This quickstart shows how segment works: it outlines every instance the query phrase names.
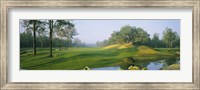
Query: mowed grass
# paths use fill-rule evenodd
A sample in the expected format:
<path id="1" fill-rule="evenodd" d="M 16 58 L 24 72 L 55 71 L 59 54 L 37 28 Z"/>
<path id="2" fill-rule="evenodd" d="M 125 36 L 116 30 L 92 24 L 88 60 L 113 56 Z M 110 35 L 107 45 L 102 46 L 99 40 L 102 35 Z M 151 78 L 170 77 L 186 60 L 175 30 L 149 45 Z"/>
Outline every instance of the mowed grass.
<path id="1" fill-rule="evenodd" d="M 70 48 L 66 48 L 63 50 L 56 50 L 56 48 L 53 49 L 53 56 L 51 59 L 49 56 L 49 49 L 47 48 L 38 48 L 37 51 L 37 55 L 34 56 L 32 53 L 32 49 L 30 48 L 23 48 L 19 50 L 23 51 L 27 51 L 26 53 L 20 54 L 20 68 L 22 69 L 35 70 L 80 70 L 87 66 L 91 68 L 105 67 L 108 66 L 115 66 L 119 65 L 124 64 L 123 59 L 129 57 L 133 57 L 137 60 L 148 60 L 155 59 L 172 56 L 178 51 L 179 53 L 179 49 L 174 50 L 170 49 L 174 52 L 169 52 L 162 49 L 163 48 L 153 49 L 146 46 L 130 46 L 132 47 L 126 46 L 129 48 L 120 48 L 122 49 L 117 48 L 113 48 L 105 49 L 93 47 L 80 47 L 76 48 L 74 47 Z"/>

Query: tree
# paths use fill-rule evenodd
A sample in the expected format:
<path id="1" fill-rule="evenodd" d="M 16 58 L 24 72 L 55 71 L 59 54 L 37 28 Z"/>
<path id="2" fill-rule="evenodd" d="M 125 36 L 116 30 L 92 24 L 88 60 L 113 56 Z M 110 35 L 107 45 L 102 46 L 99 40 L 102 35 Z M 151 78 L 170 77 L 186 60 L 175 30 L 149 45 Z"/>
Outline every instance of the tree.
<path id="1" fill-rule="evenodd" d="M 36 55 L 36 22 L 37 21 L 33 20 L 33 46 L 34 50 L 32 51 L 34 51 L 34 55 Z"/>
<path id="2" fill-rule="evenodd" d="M 120 32 L 116 31 L 114 31 L 111 35 L 111 36 L 108 40 L 108 41 L 110 45 L 115 44 L 125 43 L 124 42 L 124 40 L 121 35 Z"/>
<path id="3" fill-rule="evenodd" d="M 32 47 L 33 43 L 32 45 L 33 41 L 33 37 L 31 32 L 22 32 L 24 33 L 20 33 L 20 48 L 26 47 L 30 47 L 28 48 Z"/>
<path id="4" fill-rule="evenodd" d="M 140 45 L 144 44 L 143 45 L 150 41 L 150 38 L 148 33 L 141 28 L 132 27 L 128 25 L 123 26 L 120 30 L 121 31 L 114 31 L 109 38 L 106 44 L 107 45 L 118 44 L 127 43 L 131 43 L 135 45 Z M 100 44 L 106 41 L 101 41 L 103 42 L 98 42 L 95 44 Z M 105 47 L 105 42 L 104 45 Z"/>
<path id="5" fill-rule="evenodd" d="M 80 39 L 78 38 L 74 38 L 73 41 L 74 46 L 77 47 L 81 46 L 82 43 Z"/>
<path id="6" fill-rule="evenodd" d="M 43 37 L 41 36 L 45 36 L 47 32 L 46 29 L 45 24 L 46 26 L 46 22 L 42 21 L 44 22 L 40 21 L 42 22 L 37 22 L 40 23 L 40 26 L 39 26 L 37 31 L 36 31 L 39 37 L 40 43 L 41 44 L 40 47 L 42 48 L 44 46 L 43 43 Z"/>
<path id="7" fill-rule="evenodd" d="M 49 45 L 50 53 L 50 57 L 52 57 L 52 40 L 53 28 L 53 20 L 49 20 L 49 31 L 50 29 L 49 34 Z"/>
<path id="8" fill-rule="evenodd" d="M 129 43 L 133 41 L 133 39 L 136 39 L 134 37 L 136 33 L 136 28 L 134 27 L 128 26 L 130 25 L 126 25 L 122 27 L 119 32 L 121 37 L 125 43 Z"/>
<path id="9" fill-rule="evenodd" d="M 75 26 L 71 21 L 67 20 L 56 20 L 55 25 L 54 24 L 55 31 L 57 36 L 60 37 L 61 41 L 62 46 L 61 44 L 62 48 L 63 46 L 63 38 L 64 38 L 68 39 L 66 40 L 70 42 L 68 43 L 71 44 L 73 36 L 77 35 L 78 33 L 76 31 Z"/>
<path id="10" fill-rule="evenodd" d="M 41 22 L 40 20 L 23 20 L 22 23 L 22 27 L 24 27 L 27 32 L 31 32 L 32 30 L 33 34 L 33 55 L 36 55 L 36 29 L 37 31 L 40 26 Z"/>
<path id="11" fill-rule="evenodd" d="M 128 25 L 126 25 L 122 27 L 119 32 L 125 43 L 131 43 L 135 45 L 139 45 L 143 44 L 149 40 L 149 34 L 141 28 L 132 27 Z"/>
<path id="12" fill-rule="evenodd" d="M 150 38 L 149 36 L 150 36 L 148 33 L 141 28 L 135 28 L 136 33 L 134 33 L 132 41 L 133 44 L 137 45 L 141 45 L 147 42 Z"/>
<path id="13" fill-rule="evenodd" d="M 154 33 L 152 40 L 152 42 L 155 48 L 157 48 L 159 41 L 159 34 L 158 33 Z"/>
<path id="14" fill-rule="evenodd" d="M 173 44 L 175 43 L 177 36 L 178 36 L 176 32 L 173 32 L 171 28 L 166 27 L 165 30 L 164 32 L 163 30 L 163 41 L 166 45 L 168 48 L 173 48 Z"/>
<path id="15" fill-rule="evenodd" d="M 179 49 L 180 45 L 180 36 L 179 38 L 178 33 L 176 37 L 174 44 L 176 48 L 177 46 Z"/>

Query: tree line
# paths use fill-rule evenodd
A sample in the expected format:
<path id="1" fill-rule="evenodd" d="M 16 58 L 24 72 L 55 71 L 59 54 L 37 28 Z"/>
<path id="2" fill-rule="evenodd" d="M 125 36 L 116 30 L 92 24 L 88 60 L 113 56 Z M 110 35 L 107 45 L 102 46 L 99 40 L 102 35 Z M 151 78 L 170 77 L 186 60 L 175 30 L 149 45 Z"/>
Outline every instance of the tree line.
<path id="1" fill-rule="evenodd" d="M 64 40 L 66 39 L 62 40 L 63 43 L 61 43 L 61 39 L 57 37 L 53 37 L 55 38 L 52 38 L 52 47 L 56 47 L 59 48 L 63 46 L 64 47 L 73 47 L 71 46 L 76 47 L 84 47 L 87 45 L 78 38 L 74 38 L 73 37 L 72 42 L 71 44 L 68 40 Z M 32 47 L 33 43 L 33 36 L 31 32 L 23 32 L 21 33 L 20 34 L 20 47 L 23 48 L 28 48 Z M 36 35 L 36 47 L 42 48 L 46 48 L 49 47 L 49 36 L 48 38 L 47 34 L 43 36 L 40 36 Z"/>
<path id="2" fill-rule="evenodd" d="M 81 46 L 85 46 L 87 45 L 78 38 L 74 38 L 74 36 L 78 35 L 78 33 L 75 28 L 75 24 L 70 20 L 20 20 L 20 23 L 23 28 L 26 31 L 20 32 L 20 48 L 31 47 L 33 47 L 33 55 L 36 55 L 36 47 L 41 47 L 41 48 L 45 47 L 49 47 L 49 56 L 52 57 L 52 47 L 69 47 L 73 46 L 76 47 Z M 118 31 L 114 31 L 111 35 L 111 37 L 106 40 L 100 41 L 99 41 L 95 44 L 98 46 L 105 46 L 109 45 L 127 43 L 131 43 L 134 45 L 145 45 L 157 48 L 158 47 L 167 47 L 169 48 L 180 47 L 180 39 L 177 33 L 170 28 L 166 27 L 164 32 L 163 30 L 163 35 L 162 39 L 159 38 L 159 34 L 155 33 L 151 39 L 149 34 L 141 28 L 133 27 L 129 25 L 125 25 Z"/>
<path id="3" fill-rule="evenodd" d="M 68 20 L 21 20 L 20 23 L 25 30 L 25 31 L 20 33 L 20 48 L 29 47 L 33 47 L 33 55 L 36 55 L 36 47 L 49 47 L 49 56 L 52 57 L 52 47 L 61 47 L 74 46 L 78 46 L 85 45 L 85 43 L 81 42 L 81 40 L 77 38 L 74 38 L 74 36 L 78 35 L 77 30 L 76 32 L 75 26 L 72 21 Z"/>
<path id="4" fill-rule="evenodd" d="M 152 38 L 150 38 L 150 34 L 147 33 L 144 29 L 137 27 L 133 27 L 129 25 L 126 25 L 122 27 L 121 28 L 119 31 L 114 31 L 108 39 L 101 41 L 97 41 L 96 44 L 98 46 L 105 46 L 117 44 L 130 43 L 137 46 L 144 45 L 156 48 L 179 48 L 180 46 L 180 38 L 178 34 L 170 28 L 166 27 L 162 34 L 164 34 L 163 35 L 162 39 L 159 38 L 159 34 L 158 33 L 154 33 Z"/>

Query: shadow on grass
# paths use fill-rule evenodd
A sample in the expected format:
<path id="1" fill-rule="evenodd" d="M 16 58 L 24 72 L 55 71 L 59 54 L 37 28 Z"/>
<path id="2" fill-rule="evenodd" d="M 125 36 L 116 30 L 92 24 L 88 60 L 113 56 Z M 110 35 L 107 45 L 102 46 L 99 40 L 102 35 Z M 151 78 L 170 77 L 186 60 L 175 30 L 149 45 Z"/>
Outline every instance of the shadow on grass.
<path id="1" fill-rule="evenodd" d="M 50 61 L 43 63 L 42 63 L 35 65 L 24 67 L 20 68 L 23 69 L 30 69 L 39 68 L 43 66 L 48 65 L 60 63 L 68 60 L 68 59 L 72 59 L 73 57 L 66 58 L 62 57 L 63 58 L 55 59 L 57 60 L 54 59 Z M 49 56 L 45 58 L 47 58 L 52 59 L 49 57 Z"/>

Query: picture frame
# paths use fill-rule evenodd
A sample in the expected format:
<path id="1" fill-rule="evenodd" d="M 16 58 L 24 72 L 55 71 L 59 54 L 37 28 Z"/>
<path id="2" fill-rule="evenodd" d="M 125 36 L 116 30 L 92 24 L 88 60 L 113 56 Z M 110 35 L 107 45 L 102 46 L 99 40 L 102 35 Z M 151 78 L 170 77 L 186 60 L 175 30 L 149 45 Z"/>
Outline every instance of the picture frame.
<path id="1" fill-rule="evenodd" d="M 1 7 L 0 12 L 1 12 L 0 17 L 1 17 L 0 22 L 1 20 L 0 39 L 0 51 L 1 49 L 0 58 L 0 78 L 1 83 L 0 87 L 2 90 L 17 89 L 26 89 L 24 90 L 33 89 L 170 89 L 168 90 L 177 89 L 182 89 L 199 90 L 200 88 L 200 80 L 199 76 L 200 68 L 200 58 L 199 56 L 200 52 L 200 48 L 199 44 L 200 38 L 199 36 L 200 32 L 200 26 L 199 28 L 200 22 L 200 1 L 198 0 L 172 0 L 174 1 L 168 0 L 150 0 L 152 1 L 146 0 L 141 1 L 139 0 L 113 0 L 115 1 L 109 0 L 85 0 L 87 1 L 79 0 L 74 1 L 70 0 L 31 0 L 32 1 L 24 0 L 1 0 L 0 3 Z M 116 8 L 114 7 L 123 8 L 141 8 L 139 7 L 148 8 L 181 8 L 185 8 L 189 7 L 192 8 L 192 23 L 193 21 L 192 27 L 193 31 L 192 32 L 193 35 L 192 40 L 193 38 L 192 45 L 192 59 L 193 57 L 192 66 L 192 83 L 180 82 L 125 82 L 72 82 L 62 82 L 8 82 L 8 78 L 9 74 L 8 70 L 9 64 L 8 66 L 9 60 L 9 52 L 8 29 L 8 14 L 9 16 L 8 10 L 11 8 L 20 8 L 67 8 L 74 7 L 85 8 L 89 7 L 96 8 Z"/>

